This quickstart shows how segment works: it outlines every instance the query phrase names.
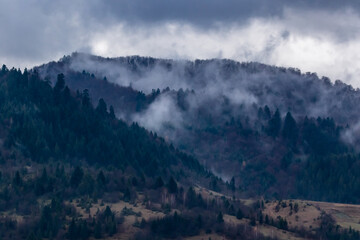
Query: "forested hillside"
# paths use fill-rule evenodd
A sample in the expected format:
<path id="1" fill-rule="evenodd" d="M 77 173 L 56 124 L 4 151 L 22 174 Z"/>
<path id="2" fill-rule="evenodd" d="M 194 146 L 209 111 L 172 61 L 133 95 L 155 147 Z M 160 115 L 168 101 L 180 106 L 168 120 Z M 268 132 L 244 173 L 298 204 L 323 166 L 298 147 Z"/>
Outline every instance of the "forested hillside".
<path id="1" fill-rule="evenodd" d="M 34 239 L 53 238 L 86 239 L 90 237 L 100 238 L 117 234 L 122 221 L 119 214 L 107 207 L 95 214 L 90 212 L 92 205 L 98 203 L 99 209 L 106 203 L 143 201 L 151 208 L 168 211 L 182 199 L 186 189 L 191 188 L 194 183 L 208 185 L 210 181 L 217 183 L 219 191 L 225 186 L 221 181 L 208 172 L 193 158 L 177 150 L 162 139 L 135 124 L 128 125 L 123 121 L 116 119 L 113 108 L 107 106 L 104 100 L 100 99 L 96 107 L 93 107 L 88 91 L 74 93 L 66 86 L 64 74 L 59 74 L 54 88 L 50 83 L 39 78 L 37 73 L 13 69 L 9 70 L 4 64 L 0 72 L 0 127 L 1 131 L 0 192 L 0 239 L 24 238 Z M 181 215 L 183 224 L 190 224 L 192 216 Z M 194 234 L 202 227 L 198 227 L 194 232 L 183 230 L 182 235 Z M 88 218 L 81 214 L 77 208 L 86 209 Z M 154 230 L 154 237 L 166 230 Z M 143 219 L 142 228 L 150 225 Z M 217 211 L 221 211 L 221 207 L 212 205 Z M 168 198 L 172 199 L 170 205 L 166 203 Z"/>
<path id="2" fill-rule="evenodd" d="M 352 203 L 359 203 L 360 174 L 356 171 L 360 163 L 357 144 L 359 140 L 358 128 L 359 110 L 358 100 L 360 96 L 359 91 L 339 81 L 332 83 L 327 77 L 320 78 L 310 73 L 302 74 L 299 70 L 274 67 L 256 63 L 240 63 L 229 60 L 209 60 L 183 61 L 167 60 L 144 57 L 123 57 L 111 59 L 75 53 L 60 60 L 35 68 L 43 76 L 54 82 L 55 76 L 60 72 L 67 72 L 69 76 L 69 86 L 75 90 L 82 90 L 89 87 L 96 100 L 103 97 L 115 107 L 117 116 L 130 123 L 135 122 L 160 135 L 180 149 L 197 157 L 204 166 L 228 182 L 232 181 L 243 197 L 264 196 L 271 199 L 296 198 Z"/>
<path id="3" fill-rule="evenodd" d="M 73 163 L 84 161 L 91 165 L 95 164 L 101 166 L 111 165 L 122 169 L 131 166 L 142 174 L 154 176 L 170 166 L 181 164 L 201 173 L 202 169 L 195 159 L 182 154 L 167 144 L 160 138 L 135 124 L 129 126 L 121 120 L 117 120 L 112 106 L 108 108 L 104 100 L 100 99 L 96 107 L 93 107 L 87 90 L 73 94 L 65 84 L 64 75 L 59 73 L 54 89 L 47 82 L 39 79 L 37 73 L 20 72 L 15 70 L 9 71 L 3 68 L 1 77 L 6 78 L 1 83 L 1 103 L 2 121 L 9 124 L 8 134 L 3 143 L 9 148 L 20 144 L 24 155 L 39 163 L 45 162 L 49 159 L 60 160 L 67 160 Z"/>
<path id="4" fill-rule="evenodd" d="M 276 185 L 286 180 L 294 184 L 297 196 L 312 198 L 333 198 L 342 201 L 357 201 L 358 194 L 352 189 L 357 187 L 357 156 L 348 154 L 350 149 L 339 140 L 340 127 L 330 119 L 305 119 L 297 122 L 289 112 L 283 120 L 279 111 L 272 112 L 268 107 L 259 108 L 257 119 L 262 131 L 256 131 L 242 126 L 238 119 L 232 119 L 219 129 L 214 127 L 199 131 L 195 129 L 194 139 L 211 141 L 228 136 L 229 141 L 249 140 L 249 151 L 254 151 L 254 146 L 250 140 L 262 143 L 272 143 L 279 148 L 272 157 L 273 163 L 266 166 L 261 158 L 248 164 L 242 164 L 241 173 L 246 173 L 225 183 L 202 166 L 196 159 L 178 150 L 166 140 L 134 123 L 130 124 L 116 118 L 114 109 L 100 98 L 94 107 L 89 90 L 73 91 L 66 85 L 66 75 L 59 73 L 54 84 L 40 78 L 36 70 L 24 71 L 9 69 L 4 64 L 0 73 L 0 154 L 0 239 L 98 239 L 102 238 L 157 239 L 174 239 L 192 237 L 239 239 L 277 239 L 277 235 L 268 235 L 268 229 L 282 236 L 316 239 L 324 236 L 328 239 L 358 239 L 360 232 L 337 224 L 332 216 L 324 212 L 315 216 L 310 228 L 299 227 L 282 216 L 274 216 L 272 212 L 286 211 L 290 207 L 291 214 L 298 214 L 299 203 L 278 200 L 274 203 L 259 196 L 264 191 L 287 191 L 286 187 Z M 295 158 L 301 151 L 312 157 L 304 160 Z M 257 197 L 252 200 L 242 200 L 238 197 L 245 194 Z M 289 179 L 287 173 L 296 173 L 298 178 Z M 286 157 L 277 160 L 282 151 L 287 152 Z M 332 177 L 335 172 L 341 181 L 336 182 Z M 279 198 L 280 194 L 273 194 L 272 199 Z M 321 190 L 325 185 L 330 191 Z M 353 185 L 348 185 L 350 179 Z"/>

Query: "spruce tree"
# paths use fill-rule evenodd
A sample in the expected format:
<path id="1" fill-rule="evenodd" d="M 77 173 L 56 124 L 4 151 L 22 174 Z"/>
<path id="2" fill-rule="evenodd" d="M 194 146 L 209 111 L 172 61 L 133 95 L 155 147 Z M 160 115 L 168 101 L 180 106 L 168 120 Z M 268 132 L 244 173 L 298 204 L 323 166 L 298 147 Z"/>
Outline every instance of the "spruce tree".
<path id="1" fill-rule="evenodd" d="M 292 144 L 296 143 L 298 135 L 298 131 L 296 122 L 292 116 L 290 112 L 289 111 L 286 115 L 284 122 L 284 126 L 283 128 L 282 135 L 285 139 L 289 140 Z"/>
<path id="2" fill-rule="evenodd" d="M 272 118 L 268 121 L 268 130 L 267 128 L 268 135 L 269 135 L 275 138 L 276 137 L 278 137 L 280 132 L 281 126 L 281 119 L 279 110 L 277 109 L 275 113 Z"/>
<path id="3" fill-rule="evenodd" d="M 170 177 L 168 184 L 168 187 L 169 193 L 174 194 L 176 194 L 178 190 L 177 184 L 173 177 Z"/>

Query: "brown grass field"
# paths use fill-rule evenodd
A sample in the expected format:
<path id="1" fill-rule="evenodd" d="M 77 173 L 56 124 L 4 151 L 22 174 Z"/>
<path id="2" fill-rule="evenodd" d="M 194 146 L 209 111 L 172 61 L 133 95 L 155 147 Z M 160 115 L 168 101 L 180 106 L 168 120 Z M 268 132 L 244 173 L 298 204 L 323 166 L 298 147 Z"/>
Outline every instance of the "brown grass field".
<path id="1" fill-rule="evenodd" d="M 286 219 L 288 223 L 289 229 L 299 228 L 304 227 L 306 230 L 311 231 L 319 227 L 321 213 L 325 212 L 333 216 L 337 224 L 344 228 L 352 228 L 360 231 L 360 205 L 343 204 L 335 203 L 300 200 L 282 200 L 284 204 L 280 204 L 280 207 L 276 207 L 280 203 L 277 201 L 266 202 L 263 211 L 263 216 L 267 215 L 275 219 L 279 216 Z M 130 203 L 121 201 L 110 204 L 92 203 L 91 207 L 86 212 L 76 200 L 70 203 L 75 206 L 78 212 L 85 218 L 94 216 L 99 211 L 104 210 L 106 206 L 110 206 L 116 215 L 120 216 L 122 211 L 125 207 L 135 212 L 139 216 L 133 215 L 124 216 L 124 221 L 118 234 L 110 239 L 131 239 L 134 234 L 138 229 L 132 225 L 137 221 L 140 222 L 143 217 L 146 221 L 152 218 L 160 218 L 166 216 L 163 212 L 147 208 L 145 205 L 140 202 Z M 249 224 L 249 219 L 244 219 L 238 220 L 236 217 L 224 214 L 224 223 L 233 225 L 244 224 L 255 231 L 262 235 L 287 240 L 300 240 L 304 238 L 297 237 L 293 232 L 286 231 L 267 225 L 259 225 L 252 228 Z M 214 233 L 210 234 L 202 233 L 197 236 L 189 237 L 184 239 L 191 240 L 203 239 L 222 240 L 226 240 L 226 237 Z M 224 196 L 220 194 L 206 189 L 197 188 L 196 191 L 202 193 L 203 197 L 211 199 L 212 198 L 218 199 Z M 248 199 L 243 201 L 247 206 L 255 202 L 255 200 Z M 290 202 L 294 206 L 296 202 L 299 207 L 297 212 L 289 206 Z M 224 197 L 230 198 L 228 195 Z"/>
<path id="2" fill-rule="evenodd" d="M 347 228 L 351 227 L 353 229 L 360 230 L 360 205 L 344 204 L 324 202 L 309 201 L 301 200 L 283 200 L 283 202 L 286 202 L 287 207 L 283 208 L 282 206 L 278 211 L 276 209 L 277 201 L 270 202 L 265 204 L 264 215 L 266 214 L 274 218 L 280 216 L 288 221 L 289 228 L 302 227 L 310 231 L 319 227 L 321 214 L 323 211 L 333 216 L 337 224 L 343 228 Z M 294 205 L 296 202 L 300 208 L 297 213 L 289 207 L 290 202 Z M 284 238 L 277 236 L 281 239 L 292 239 L 290 238 Z"/>

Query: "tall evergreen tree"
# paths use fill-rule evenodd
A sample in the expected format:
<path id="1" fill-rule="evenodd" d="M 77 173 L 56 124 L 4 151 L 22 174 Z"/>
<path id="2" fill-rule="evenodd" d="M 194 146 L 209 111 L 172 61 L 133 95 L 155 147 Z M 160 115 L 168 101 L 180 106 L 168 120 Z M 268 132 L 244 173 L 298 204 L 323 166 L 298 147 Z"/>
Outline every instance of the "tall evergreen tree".
<path id="1" fill-rule="evenodd" d="M 268 122 L 268 126 L 267 130 L 268 134 L 269 135 L 273 137 L 278 137 L 281 129 L 281 118 L 280 113 L 278 108 L 272 117 Z"/>
<path id="2" fill-rule="evenodd" d="M 271 112 L 268 106 L 266 105 L 265 104 L 264 110 L 263 114 L 264 112 L 264 120 L 270 120 L 271 116 Z"/>
<path id="3" fill-rule="evenodd" d="M 282 136 L 286 139 L 288 139 L 291 143 L 295 143 L 297 140 L 298 134 L 298 130 L 297 125 L 295 120 L 292 116 L 290 112 L 289 111 L 286 115 L 284 122 L 284 126 L 282 132 Z"/>
<path id="4" fill-rule="evenodd" d="M 98 104 L 97 109 L 96 107 L 96 111 L 100 116 L 104 117 L 107 116 L 108 112 L 107 114 L 107 106 L 103 98 L 100 98 Z"/>
<path id="5" fill-rule="evenodd" d="M 176 182 L 173 177 L 170 177 L 169 181 L 167 186 L 168 188 L 169 193 L 176 194 L 178 191 L 178 187 Z"/>
<path id="6" fill-rule="evenodd" d="M 65 78 L 64 74 L 61 73 L 57 75 L 57 81 L 54 87 L 54 91 L 59 92 L 64 89 L 65 85 Z"/>
<path id="7" fill-rule="evenodd" d="M 109 115 L 111 119 L 115 119 L 116 118 L 113 106 L 111 105 L 109 109 Z"/>
<path id="8" fill-rule="evenodd" d="M 84 174 L 82 169 L 78 166 L 77 166 L 74 171 L 71 177 L 70 182 L 71 186 L 74 187 L 78 187 L 82 180 Z"/>

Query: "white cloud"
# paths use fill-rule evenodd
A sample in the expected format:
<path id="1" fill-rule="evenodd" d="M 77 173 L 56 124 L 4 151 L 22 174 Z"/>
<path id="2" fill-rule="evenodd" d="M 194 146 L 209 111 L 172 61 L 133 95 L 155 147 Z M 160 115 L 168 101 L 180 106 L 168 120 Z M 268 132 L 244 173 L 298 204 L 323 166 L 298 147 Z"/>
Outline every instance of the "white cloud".
<path id="1" fill-rule="evenodd" d="M 132 27 L 124 24 L 115 25 L 103 31 L 95 33 L 91 36 L 90 47 L 92 53 L 112 57 L 127 55 L 141 55 L 165 58 L 187 59 L 228 58 L 240 61 L 257 61 L 268 64 L 282 66 L 299 68 L 304 72 L 317 72 L 319 76 L 328 76 L 333 80 L 340 79 L 357 87 L 360 86 L 358 78 L 360 71 L 360 31 L 353 26 L 360 26 L 360 17 L 355 13 L 347 9 L 333 13 L 316 11 L 299 12 L 289 9 L 285 9 L 283 18 L 260 18 L 250 19 L 245 25 L 219 23 L 216 27 L 205 30 L 186 23 L 164 23 L 160 25 Z"/>
<path id="2" fill-rule="evenodd" d="M 181 127 L 182 121 L 182 117 L 175 103 L 171 97 L 166 95 L 161 95 L 161 97 L 151 104 L 149 108 L 145 112 L 138 115 L 135 115 L 133 120 L 148 129 L 158 132 L 167 132 L 167 128 L 175 128 L 177 129 Z"/>

